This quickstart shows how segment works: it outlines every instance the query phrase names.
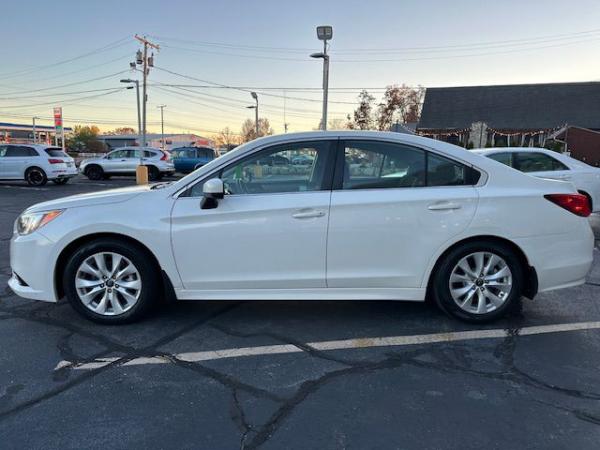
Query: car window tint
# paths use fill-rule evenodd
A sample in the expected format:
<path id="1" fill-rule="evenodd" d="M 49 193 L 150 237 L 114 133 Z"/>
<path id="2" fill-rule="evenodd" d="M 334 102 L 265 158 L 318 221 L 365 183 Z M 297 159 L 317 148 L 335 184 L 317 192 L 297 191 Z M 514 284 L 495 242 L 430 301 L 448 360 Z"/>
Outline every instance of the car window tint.
<path id="1" fill-rule="evenodd" d="M 356 141 L 347 141 L 344 147 L 344 160 L 343 189 L 368 189 L 414 187 L 425 185 L 426 154 L 424 150 L 400 144 L 380 142 Z"/>
<path id="2" fill-rule="evenodd" d="M 311 141 L 313 142 L 296 143 L 273 146 L 258 152 L 239 162 L 230 165 L 221 171 L 220 176 L 224 183 L 227 194 L 234 195 L 280 193 L 317 191 L 328 188 L 325 184 L 329 173 L 333 170 L 327 167 L 333 141 Z M 291 163 L 292 158 L 298 155 L 306 155 L 312 158 L 313 164 L 300 166 Z M 192 189 L 190 196 L 202 196 L 202 183 L 197 183 Z"/>
<path id="3" fill-rule="evenodd" d="M 9 145 L 4 157 L 21 157 L 38 156 L 37 152 L 32 148 L 28 147 L 16 146 L 10 146 Z"/>
<path id="4" fill-rule="evenodd" d="M 146 150 L 143 151 L 143 156 L 146 158 L 150 158 L 155 156 L 155 154 L 153 152 Z"/>
<path id="5" fill-rule="evenodd" d="M 8 146 L 6 145 L 0 145 L 0 157 L 4 157 L 6 153 Z"/>
<path id="6" fill-rule="evenodd" d="M 127 150 L 118 150 L 111 152 L 108 157 L 110 159 L 115 159 L 126 158 L 127 156 Z"/>
<path id="7" fill-rule="evenodd" d="M 516 154 L 516 159 L 517 169 L 523 172 L 540 172 L 545 171 L 568 170 L 566 166 L 559 161 L 546 154 L 534 152 L 520 152 Z"/>
<path id="8" fill-rule="evenodd" d="M 140 150 L 133 150 L 131 149 L 127 151 L 127 158 L 134 158 L 139 159 L 140 157 Z"/>
<path id="9" fill-rule="evenodd" d="M 512 153 L 508 152 L 505 152 L 501 153 L 497 153 L 489 155 L 488 156 L 489 158 L 511 167 L 513 167 L 513 160 Z"/>
<path id="10" fill-rule="evenodd" d="M 466 166 L 444 157 L 429 152 L 427 156 L 427 186 L 453 186 L 473 184 L 469 177 L 469 173 L 470 169 Z"/>

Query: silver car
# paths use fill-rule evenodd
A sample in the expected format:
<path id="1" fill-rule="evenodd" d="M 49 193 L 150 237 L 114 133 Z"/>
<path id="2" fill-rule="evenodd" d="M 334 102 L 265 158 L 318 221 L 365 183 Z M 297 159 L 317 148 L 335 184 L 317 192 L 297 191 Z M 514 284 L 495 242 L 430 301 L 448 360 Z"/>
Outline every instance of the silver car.
<path id="1" fill-rule="evenodd" d="M 36 144 L 0 144 L 0 180 L 25 180 L 30 186 L 43 186 L 50 180 L 57 184 L 66 184 L 69 179 L 77 175 L 77 169 L 73 158 L 68 155 L 59 147 Z"/>
<path id="2" fill-rule="evenodd" d="M 148 167 L 148 175 L 150 180 L 157 180 L 166 175 L 174 174 L 174 167 L 167 152 L 157 148 L 147 147 L 122 147 L 114 150 L 106 154 L 104 157 L 84 160 L 80 165 L 80 172 L 92 180 L 108 179 L 111 175 L 134 175 L 137 167 L 140 163 Z"/>

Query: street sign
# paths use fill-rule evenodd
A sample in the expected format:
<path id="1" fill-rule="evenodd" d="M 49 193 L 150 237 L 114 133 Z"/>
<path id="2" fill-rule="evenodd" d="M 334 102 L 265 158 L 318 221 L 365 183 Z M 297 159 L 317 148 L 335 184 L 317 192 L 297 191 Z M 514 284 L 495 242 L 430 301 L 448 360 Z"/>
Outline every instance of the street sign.
<path id="1" fill-rule="evenodd" d="M 55 136 L 55 144 L 60 134 L 62 143 L 62 147 L 64 151 L 65 145 L 65 141 L 63 124 L 62 113 L 62 107 L 54 107 L 54 114 Z"/>

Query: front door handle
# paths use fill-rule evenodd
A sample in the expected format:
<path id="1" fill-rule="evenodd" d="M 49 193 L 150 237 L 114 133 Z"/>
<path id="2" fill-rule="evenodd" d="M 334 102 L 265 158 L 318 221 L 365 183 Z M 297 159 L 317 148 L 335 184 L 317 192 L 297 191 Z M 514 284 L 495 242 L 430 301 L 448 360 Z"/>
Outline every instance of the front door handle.
<path id="1" fill-rule="evenodd" d="M 428 209 L 433 211 L 446 210 L 454 210 L 459 209 L 463 206 L 461 204 L 454 202 L 437 202 L 439 203 L 435 203 L 428 206 Z"/>
<path id="2" fill-rule="evenodd" d="M 325 216 L 325 212 L 321 210 L 307 209 L 301 209 L 303 210 L 299 210 L 292 214 L 292 217 L 297 219 L 314 218 L 321 217 Z"/>

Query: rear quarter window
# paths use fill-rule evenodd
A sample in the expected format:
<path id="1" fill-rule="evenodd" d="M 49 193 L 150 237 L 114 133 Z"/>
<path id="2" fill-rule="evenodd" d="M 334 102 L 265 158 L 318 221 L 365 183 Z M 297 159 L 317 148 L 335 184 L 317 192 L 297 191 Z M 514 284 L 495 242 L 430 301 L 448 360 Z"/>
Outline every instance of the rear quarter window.
<path id="1" fill-rule="evenodd" d="M 45 151 L 49 156 L 54 157 L 68 157 L 68 156 L 64 151 L 63 153 L 62 149 L 47 148 Z"/>

